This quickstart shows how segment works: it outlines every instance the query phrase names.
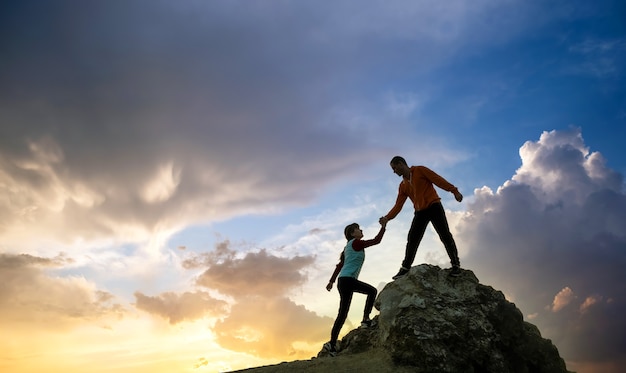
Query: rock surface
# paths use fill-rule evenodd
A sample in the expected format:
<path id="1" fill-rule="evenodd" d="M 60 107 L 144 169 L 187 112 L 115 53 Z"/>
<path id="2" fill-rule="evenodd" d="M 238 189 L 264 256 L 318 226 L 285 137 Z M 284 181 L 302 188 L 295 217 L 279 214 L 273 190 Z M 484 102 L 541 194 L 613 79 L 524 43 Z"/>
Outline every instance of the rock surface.
<path id="1" fill-rule="evenodd" d="M 424 372 L 563 373 L 567 372 L 564 361 L 551 341 L 543 338 L 536 326 L 524 321 L 521 312 L 498 291 L 489 286 L 482 285 L 471 271 L 464 269 L 460 277 L 451 277 L 448 270 L 424 264 L 412 268 L 407 275 L 386 285 L 377 298 L 375 306 L 380 312 L 373 327 L 352 330 L 341 341 L 337 356 L 331 357 L 323 350 L 318 353 L 317 357 L 307 361 L 299 361 L 243 370 L 256 373 L 275 372 Z"/>

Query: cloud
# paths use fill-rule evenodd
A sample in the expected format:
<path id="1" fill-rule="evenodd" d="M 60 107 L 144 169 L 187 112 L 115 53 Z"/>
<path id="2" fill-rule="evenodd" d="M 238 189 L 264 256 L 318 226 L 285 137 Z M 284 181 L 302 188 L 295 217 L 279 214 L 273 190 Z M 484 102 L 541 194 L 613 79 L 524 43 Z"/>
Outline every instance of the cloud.
<path id="1" fill-rule="evenodd" d="M 136 299 L 135 306 L 139 309 L 168 319 L 170 324 L 175 324 L 184 321 L 192 321 L 207 316 L 218 316 L 225 313 L 227 306 L 227 302 L 211 297 L 208 293 L 200 291 L 194 292 L 185 292 L 181 294 L 170 292 L 161 293 L 157 296 L 147 296 L 140 292 L 133 293 Z"/>
<path id="2" fill-rule="evenodd" d="M 119 318 L 126 312 L 120 304 L 114 303 L 115 297 L 109 292 L 98 289 L 95 285 L 84 278 L 75 276 L 61 277 L 52 276 L 46 273 L 44 269 L 59 267 L 73 260 L 62 256 L 51 258 L 44 258 L 25 254 L 19 255 L 0 253 L 0 324 L 5 328 L 27 328 L 64 329 L 81 323 L 104 322 L 108 317 Z"/>
<path id="3" fill-rule="evenodd" d="M 303 285 L 308 280 L 305 272 L 314 262 L 316 257 L 310 256 L 279 257 L 264 249 L 242 253 L 238 253 L 229 240 L 217 243 L 214 250 L 207 253 L 190 255 L 182 262 L 182 266 L 189 270 L 206 269 L 196 278 L 196 285 L 230 296 L 232 300 L 228 314 L 216 323 L 213 330 L 216 335 L 216 341 L 224 348 L 266 358 L 287 357 L 291 359 L 309 357 L 312 352 L 301 344 L 319 343 L 328 337 L 332 321 L 330 317 L 322 317 L 289 299 L 287 294 Z"/>
<path id="4" fill-rule="evenodd" d="M 300 272 L 315 262 L 315 258 L 311 256 L 297 256 L 290 258 L 284 258 L 269 254 L 267 250 L 262 249 L 257 252 L 249 252 L 240 258 L 236 257 L 236 251 L 229 249 L 230 242 L 226 241 L 216 245 L 216 251 L 197 257 L 193 257 L 184 261 L 182 265 L 191 268 L 203 265 L 209 266 L 197 279 L 196 284 L 203 287 L 217 290 L 224 294 L 236 297 L 255 296 L 270 297 L 286 294 L 289 290 L 302 285 L 306 280 L 306 275 Z"/>
<path id="5" fill-rule="evenodd" d="M 494 192 L 486 186 L 477 190 L 465 216 L 457 226 L 459 241 L 467 251 L 461 254 L 464 265 L 475 270 L 483 282 L 492 284 L 512 296 L 525 314 L 534 314 L 533 320 L 547 337 L 553 340 L 566 360 L 598 364 L 625 359 L 626 322 L 620 315 L 626 312 L 626 294 L 622 285 L 626 243 L 626 199 L 622 175 L 608 168 L 600 152 L 589 152 L 578 127 L 565 131 L 544 132 L 537 141 L 528 141 L 520 149 L 522 164 L 514 175 Z M 601 299 L 613 300 L 601 303 Z"/>
<path id="6" fill-rule="evenodd" d="M 610 78 L 619 76 L 624 59 L 626 50 L 626 38 L 614 39 L 592 39 L 588 38 L 572 45 L 569 49 L 571 53 L 572 60 L 569 65 L 565 70 L 566 73 L 581 75 L 591 75 L 600 78 Z"/>
<path id="7" fill-rule="evenodd" d="M 53 258 L 44 258 L 35 256 L 28 254 L 22 254 L 16 255 L 12 254 L 0 253 L 0 268 L 3 268 L 7 270 L 12 269 L 16 269 L 28 267 L 41 268 L 49 268 L 60 267 L 64 264 L 74 263 L 73 259 L 66 257 L 66 255 L 62 253 Z"/>
<path id="8" fill-rule="evenodd" d="M 434 0 L 420 3 L 372 1 L 357 5 L 349 1 L 327 3 L 267 3 L 241 7 L 237 1 L 188 3 L 150 2 L 82 4 L 21 4 L 3 5 L 1 22 L 10 38 L 3 38 L 5 61 L 0 79 L 0 196 L 0 244 L 16 247 L 23 244 L 24 234 L 66 242 L 91 242 L 112 236 L 129 242 L 147 240 L 156 231 L 174 231 L 185 225 L 220 220 L 243 214 L 266 213 L 311 203 L 326 185 L 353 177 L 378 157 L 388 158 L 389 149 L 414 148 L 406 121 L 398 120 L 398 114 L 407 115 L 420 105 L 421 92 L 383 92 L 368 90 L 383 65 L 391 80 L 428 73 L 437 62 L 482 43 L 494 43 L 494 35 L 513 37 L 527 26 L 531 16 L 533 29 L 541 20 L 525 2 L 475 1 L 470 8 L 463 0 L 442 3 Z M 426 153 L 442 153 L 441 146 L 422 135 Z M 357 134 L 363 147 L 345 146 Z M 488 23 L 483 16 L 496 13 Z M 556 15 L 539 12 L 548 19 Z"/>
<path id="9" fill-rule="evenodd" d="M 550 203 L 559 203 L 563 201 L 580 204 L 594 192 L 605 190 L 620 191 L 623 183 L 623 176 L 605 166 L 605 160 L 599 152 L 590 152 L 584 143 L 579 129 L 559 132 L 555 131 L 543 133 L 537 142 L 528 141 L 519 150 L 522 165 L 511 179 L 521 185 L 527 185 L 532 188 L 534 194 L 540 196 L 543 201 Z"/>
<path id="10" fill-rule="evenodd" d="M 602 301 L 603 300 L 601 296 L 590 296 L 585 299 L 585 300 L 580 306 L 580 312 L 582 313 L 586 313 L 594 305 Z"/>
<path id="11" fill-rule="evenodd" d="M 572 302 L 576 297 L 572 290 L 568 287 L 565 287 L 555 296 L 552 305 L 551 309 L 553 312 L 557 312 Z"/>
<path id="12" fill-rule="evenodd" d="M 194 368 L 197 369 L 202 367 L 203 366 L 208 366 L 209 362 L 206 358 L 202 357 L 197 360 L 197 363 L 194 364 Z"/>
<path id="13" fill-rule="evenodd" d="M 329 337 L 330 330 L 333 320 L 329 317 L 321 317 L 305 308 L 284 297 L 278 296 L 274 297 L 249 297 L 239 301 L 232 307 L 231 312 L 225 319 L 216 323 L 214 330 L 217 336 L 217 341 L 224 347 L 235 351 L 246 352 L 262 357 L 288 356 L 292 359 L 310 357 L 310 351 L 299 350 L 295 345 L 296 342 L 314 343 L 322 341 Z"/>

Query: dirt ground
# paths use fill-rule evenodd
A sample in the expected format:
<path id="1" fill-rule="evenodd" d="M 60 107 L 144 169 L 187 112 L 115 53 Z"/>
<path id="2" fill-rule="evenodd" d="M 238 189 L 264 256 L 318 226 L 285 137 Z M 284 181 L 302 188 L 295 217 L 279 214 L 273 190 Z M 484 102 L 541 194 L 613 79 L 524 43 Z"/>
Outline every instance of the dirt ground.
<path id="1" fill-rule="evenodd" d="M 230 373 L 279 373 L 296 372 L 319 373 L 363 373 L 368 372 L 387 373 L 405 373 L 414 372 L 414 368 L 394 366 L 390 358 L 385 353 L 377 351 L 371 351 L 359 354 L 332 357 L 316 358 L 309 360 L 304 360 L 289 362 L 284 362 L 279 364 L 234 371 Z"/>

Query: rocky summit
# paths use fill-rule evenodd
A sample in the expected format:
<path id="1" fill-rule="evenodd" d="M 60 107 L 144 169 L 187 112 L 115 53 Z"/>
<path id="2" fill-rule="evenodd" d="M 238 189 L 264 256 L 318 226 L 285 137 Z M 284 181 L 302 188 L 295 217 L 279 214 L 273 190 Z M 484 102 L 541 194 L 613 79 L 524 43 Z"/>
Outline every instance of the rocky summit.
<path id="1" fill-rule="evenodd" d="M 332 358 L 322 349 L 315 358 L 305 361 L 298 361 L 244 370 L 257 373 L 272 372 L 429 372 L 558 373 L 567 373 L 565 363 L 550 340 L 542 338 L 537 327 L 523 320 L 522 312 L 512 303 L 506 300 L 503 293 L 480 283 L 472 271 L 464 269 L 459 277 L 451 277 L 448 271 L 435 266 L 423 264 L 412 268 L 405 276 L 386 285 L 377 298 L 375 306 L 381 313 L 374 318 L 375 324 L 368 328 L 359 328 L 351 331 L 340 341 L 338 354 Z"/>

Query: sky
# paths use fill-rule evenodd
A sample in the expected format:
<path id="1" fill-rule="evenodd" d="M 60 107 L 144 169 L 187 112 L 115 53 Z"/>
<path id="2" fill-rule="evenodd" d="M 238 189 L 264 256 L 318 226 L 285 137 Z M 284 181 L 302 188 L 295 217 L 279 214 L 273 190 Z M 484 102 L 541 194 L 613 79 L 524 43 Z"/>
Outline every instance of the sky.
<path id="1" fill-rule="evenodd" d="M 626 367 L 626 185 L 626 153 L 626 6 L 622 1 L 534 0 L 236 1 L 160 0 L 62 1 L 24 1 L 0 2 L 0 330 L 0 370 L 4 372 L 219 372 L 313 357 L 328 339 L 339 301 L 338 292 L 324 290 L 345 243 L 343 227 L 357 221 L 370 239 L 378 232 L 378 219 L 392 208 L 400 181 L 388 165 L 394 155 L 404 156 L 410 165 L 425 165 L 459 188 L 465 198 L 459 204 L 448 191 L 439 190 L 464 269 L 472 270 L 482 283 L 502 291 L 560 352 L 569 369 L 582 373 L 618 373 Z M 400 267 L 413 210 L 409 204 L 390 222 L 381 244 L 368 248 L 360 279 L 381 290 Z M 443 246 L 429 226 L 414 263 L 450 266 Z M 365 299 L 357 294 L 341 336 L 358 325 Z"/>

